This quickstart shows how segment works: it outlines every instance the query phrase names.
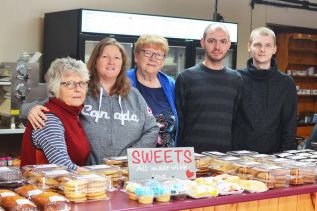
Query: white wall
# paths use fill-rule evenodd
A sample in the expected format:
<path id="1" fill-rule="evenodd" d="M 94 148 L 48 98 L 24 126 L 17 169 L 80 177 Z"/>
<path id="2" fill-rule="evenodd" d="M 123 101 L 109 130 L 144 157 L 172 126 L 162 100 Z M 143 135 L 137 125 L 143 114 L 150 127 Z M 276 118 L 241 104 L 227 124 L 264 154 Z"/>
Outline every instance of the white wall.
<path id="1" fill-rule="evenodd" d="M 214 8 L 214 0 L 111 0 L 29 0 L 25 1 L 17 0 L 1 0 L 0 5 L 0 61 L 15 61 L 19 56 L 22 51 L 33 52 L 38 51 L 42 52 L 43 46 L 43 31 L 44 13 L 71 9 L 84 8 L 150 14 L 203 19 L 212 19 Z M 264 26 L 268 23 L 311 28 L 317 28 L 317 23 L 316 12 L 297 9 L 293 9 L 281 8 L 263 5 L 255 5 L 255 9 L 251 11 L 250 4 L 250 0 L 218 0 L 218 11 L 224 18 L 228 22 L 235 22 L 239 24 L 238 47 L 237 67 L 243 67 L 248 56 L 247 45 L 250 29 L 261 26 Z M 310 2 L 316 2 L 317 0 L 310 0 Z"/>

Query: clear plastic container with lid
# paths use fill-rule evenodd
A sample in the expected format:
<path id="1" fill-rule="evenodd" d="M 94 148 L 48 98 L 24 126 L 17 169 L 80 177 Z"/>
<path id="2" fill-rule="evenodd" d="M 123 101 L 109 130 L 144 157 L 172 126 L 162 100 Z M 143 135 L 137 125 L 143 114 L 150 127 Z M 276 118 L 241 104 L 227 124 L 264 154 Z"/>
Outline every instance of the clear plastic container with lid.
<path id="1" fill-rule="evenodd" d="M 76 173 L 67 170 L 65 169 L 52 169 L 50 170 L 41 170 L 33 171 L 33 175 L 32 180 L 27 180 L 30 182 L 29 183 L 37 185 L 39 187 L 44 190 L 49 188 L 54 189 L 58 189 L 59 187 L 59 182 L 63 181 L 63 179 L 65 176 L 69 176 Z"/>
<path id="2" fill-rule="evenodd" d="M 236 171 L 231 173 L 235 175 L 236 175 L 243 179 L 250 179 L 254 173 L 254 167 L 256 167 L 262 165 L 262 163 L 254 161 L 242 160 L 239 161 L 232 164 L 236 167 Z"/>
<path id="3" fill-rule="evenodd" d="M 284 166 L 284 167 L 276 165 L 269 163 L 264 163 L 261 165 L 257 166 L 253 168 L 253 177 L 250 179 L 254 179 L 262 182 L 266 184 L 269 189 L 276 188 L 284 187 L 288 187 L 289 183 L 289 179 L 290 169 Z"/>
<path id="4" fill-rule="evenodd" d="M 112 177 L 111 178 L 113 187 L 119 188 L 120 187 L 123 185 L 125 178 L 123 177 L 122 176 L 121 172 L 120 167 L 116 166 L 112 166 L 103 164 L 102 165 L 98 165 L 86 166 L 84 168 L 92 172 L 106 176 Z M 85 174 L 88 172 L 80 172 L 80 174 Z"/>
<path id="5" fill-rule="evenodd" d="M 18 184 L 23 182 L 23 179 L 19 168 L 17 167 L 10 166 L 6 166 L 4 167 L 0 167 L 0 185 L 2 186 L 6 186 L 11 185 Z"/>
<path id="6" fill-rule="evenodd" d="M 293 162 L 289 164 L 290 172 L 290 184 L 295 185 L 308 184 L 315 183 L 316 181 L 316 175 L 315 171 L 316 167 L 316 164 L 307 162 Z"/>
<path id="7" fill-rule="evenodd" d="M 33 177 L 33 172 L 36 171 L 41 171 L 57 169 L 66 169 L 66 167 L 61 165 L 53 164 L 41 164 L 39 165 L 28 165 L 24 166 L 21 168 L 21 172 L 23 176 L 26 180 L 31 180 Z"/>
<path id="8" fill-rule="evenodd" d="M 128 161 L 127 156 L 121 156 L 119 157 L 111 157 L 105 158 L 103 159 L 106 165 L 112 165 L 122 167 L 127 167 L 128 165 Z"/>
<path id="9" fill-rule="evenodd" d="M 239 156 L 253 155 L 258 154 L 258 152 L 246 150 L 239 150 L 237 151 L 228 151 L 227 154 L 230 155 L 237 156 L 241 157 Z"/>
<path id="10" fill-rule="evenodd" d="M 218 157 L 220 158 L 213 159 L 210 165 L 208 166 L 210 171 L 211 175 L 216 175 L 228 173 L 228 174 L 233 173 L 237 170 L 238 167 L 234 164 L 239 161 L 241 160 L 239 159 L 241 158 L 229 155 L 228 156 Z"/>

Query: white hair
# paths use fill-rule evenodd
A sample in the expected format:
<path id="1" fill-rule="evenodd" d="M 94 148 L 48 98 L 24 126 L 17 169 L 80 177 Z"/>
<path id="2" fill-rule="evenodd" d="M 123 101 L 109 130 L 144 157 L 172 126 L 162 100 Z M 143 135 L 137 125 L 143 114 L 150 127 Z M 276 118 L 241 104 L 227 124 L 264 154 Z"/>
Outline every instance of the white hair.
<path id="1" fill-rule="evenodd" d="M 61 81 L 62 83 L 63 74 L 67 72 L 71 72 L 72 71 L 80 75 L 84 81 L 88 81 L 89 79 L 89 72 L 87 68 L 85 63 L 84 63 L 80 60 L 73 59 L 73 58 L 68 57 L 66 58 L 59 58 L 53 61 L 50 66 L 46 74 L 45 75 L 45 79 L 48 85 L 48 90 L 51 97 L 53 96 L 57 98 L 59 97 L 60 85 Z"/>

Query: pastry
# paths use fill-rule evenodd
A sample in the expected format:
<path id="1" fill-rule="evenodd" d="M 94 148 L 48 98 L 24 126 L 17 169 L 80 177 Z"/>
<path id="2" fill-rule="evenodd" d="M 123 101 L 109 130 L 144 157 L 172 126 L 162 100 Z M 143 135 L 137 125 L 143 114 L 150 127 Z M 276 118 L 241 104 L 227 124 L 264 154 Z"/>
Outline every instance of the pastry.
<path id="1" fill-rule="evenodd" d="M 3 198 L 11 196 L 13 196 L 18 195 L 16 193 L 10 190 L 6 189 L 0 189 L 0 202 L 1 202 Z"/>
<path id="2" fill-rule="evenodd" d="M 290 184 L 293 185 L 300 185 L 304 184 L 304 180 L 302 176 L 291 176 L 290 180 L 289 181 Z"/>
<path id="3" fill-rule="evenodd" d="M 31 199 L 38 207 L 41 210 L 68 210 L 70 209 L 69 205 L 69 201 L 63 196 L 57 193 L 53 192 L 43 192 L 43 193 L 36 195 L 32 196 Z"/>
<path id="4" fill-rule="evenodd" d="M 63 191 L 63 193 L 70 201 L 77 202 L 86 201 L 87 199 L 86 194 L 87 196 L 87 186 L 88 182 L 84 180 L 73 179 L 67 178 L 69 179 L 64 178 L 63 182 L 61 182 L 60 187 Z"/>
<path id="5" fill-rule="evenodd" d="M 38 187 L 34 185 L 25 185 L 16 189 L 15 190 L 16 193 L 24 197 L 29 198 L 34 195 L 36 195 L 42 193 L 42 190 Z"/>
<path id="6" fill-rule="evenodd" d="M 140 187 L 136 188 L 135 192 L 138 198 L 138 202 L 142 204 L 152 204 L 153 202 L 154 196 L 154 192 L 149 188 L 143 187 Z"/>
<path id="7" fill-rule="evenodd" d="M 141 187 L 141 185 L 139 183 L 129 182 L 128 183 L 125 187 L 125 191 L 126 190 L 128 194 L 128 198 L 131 200 L 138 200 L 138 198 L 136 194 L 135 193 L 136 188 Z"/>
<path id="8" fill-rule="evenodd" d="M 36 211 L 37 211 L 37 208 L 35 204 L 29 200 L 21 196 L 17 195 L 13 196 L 9 196 L 2 199 L 1 204 L 5 209 L 6 210 L 18 211 L 19 210 Z"/>

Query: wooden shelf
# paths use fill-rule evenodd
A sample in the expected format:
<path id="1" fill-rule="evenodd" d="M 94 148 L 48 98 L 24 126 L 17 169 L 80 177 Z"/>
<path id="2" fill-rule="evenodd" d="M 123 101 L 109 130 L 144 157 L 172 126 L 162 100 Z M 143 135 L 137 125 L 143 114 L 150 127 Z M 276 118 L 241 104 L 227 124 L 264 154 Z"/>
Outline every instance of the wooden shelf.
<path id="1" fill-rule="evenodd" d="M 317 97 L 317 95 L 307 94 L 297 94 L 298 97 Z"/>
<path id="2" fill-rule="evenodd" d="M 317 123 L 297 123 L 297 127 L 310 127 L 315 125 Z"/>
<path id="3" fill-rule="evenodd" d="M 289 75 L 295 79 L 299 78 L 298 79 L 304 78 L 302 79 L 317 79 L 317 75 Z"/>
<path id="4" fill-rule="evenodd" d="M 317 70 L 317 35 L 306 34 L 292 33 L 283 33 L 277 35 L 277 48 L 276 57 L 278 66 L 282 71 L 286 72 L 289 70 L 300 70 L 304 71 L 311 67 L 315 67 L 315 74 Z M 298 100 L 297 113 L 299 114 L 306 111 L 317 113 L 317 94 L 298 94 Z M 294 80 L 297 86 L 301 89 L 313 90 L 317 90 L 317 75 L 290 75 Z M 310 123 L 297 123 L 297 136 L 304 136 L 306 137 L 310 135 L 314 124 Z"/>

